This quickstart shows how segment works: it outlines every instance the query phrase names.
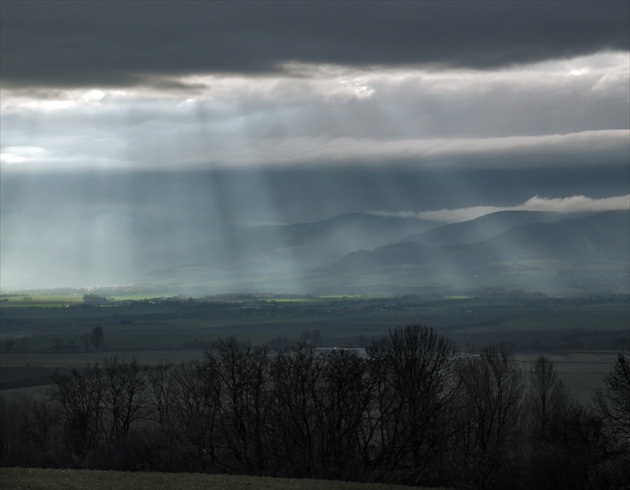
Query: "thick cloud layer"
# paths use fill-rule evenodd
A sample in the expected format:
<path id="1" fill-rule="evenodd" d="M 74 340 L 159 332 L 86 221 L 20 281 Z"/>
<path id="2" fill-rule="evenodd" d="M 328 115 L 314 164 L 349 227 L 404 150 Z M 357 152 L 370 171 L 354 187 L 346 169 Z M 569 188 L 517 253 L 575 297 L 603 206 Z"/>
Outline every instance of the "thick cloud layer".
<path id="1" fill-rule="evenodd" d="M 477 68 L 487 68 L 588 54 L 603 50 L 627 50 L 630 43 L 628 30 L 629 4 L 621 1 L 577 2 L 474 2 L 470 1 L 426 2 L 173 2 L 46 1 L 32 2 L 2 1 L 1 25 L 2 82 L 5 87 L 127 86 L 136 84 L 165 86 L 178 84 L 167 78 L 200 73 L 266 73 L 282 70 L 287 62 L 357 66 L 430 65 Z"/>
<path id="2" fill-rule="evenodd" d="M 233 230 L 242 225 L 315 221 L 346 213 L 375 212 L 450 221 L 503 209 L 593 210 L 626 208 L 630 191 L 630 53 L 629 2 L 501 2 L 455 1 L 425 2 L 200 2 L 5 1 L 0 2 L 1 106 L 0 197 L 2 252 L 2 287 L 54 285 L 89 270 L 91 285 L 133 283 L 133 267 L 162 235 L 177 251 L 198 247 L 209 234 L 230 250 L 240 245 Z"/>
<path id="3" fill-rule="evenodd" d="M 319 164 L 399 162 L 419 167 L 492 168 L 626 164 L 628 152 L 629 105 L 627 53 L 604 53 L 558 61 L 549 61 L 492 71 L 453 69 L 436 72 L 418 69 L 362 70 L 340 67 L 309 65 L 294 66 L 292 74 L 275 74 L 253 79 L 242 76 L 201 76 L 179 79 L 196 87 L 190 90 L 137 89 L 79 89 L 58 91 L 53 99 L 37 99 L 19 90 L 8 90 L 2 100 L 3 145 L 2 168 L 36 170 L 100 168 L 125 169 L 170 169 Z"/>

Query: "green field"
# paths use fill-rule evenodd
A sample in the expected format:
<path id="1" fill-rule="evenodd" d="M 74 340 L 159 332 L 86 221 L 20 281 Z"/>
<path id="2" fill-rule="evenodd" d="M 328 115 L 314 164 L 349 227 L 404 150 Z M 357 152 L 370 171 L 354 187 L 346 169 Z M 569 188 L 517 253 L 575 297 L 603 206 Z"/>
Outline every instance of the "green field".
<path id="1" fill-rule="evenodd" d="M 43 307 L 47 308 L 56 307 L 64 307 L 82 302 L 82 295 L 76 294 L 38 294 L 32 295 L 26 294 L 24 295 L 2 295 L 2 305 L 6 307 Z"/>
<path id="2" fill-rule="evenodd" d="M 389 485 L 373 483 L 357 483 L 334 481 L 236 476 L 226 475 L 149 473 L 140 473 L 109 471 L 72 470 L 68 469 L 0 468 L 0 487 L 5 490 L 108 490 L 112 489 L 123 490 L 142 490 L 167 489 L 190 490 L 239 490 L 243 489 L 262 490 L 399 490 L 412 488 L 407 486 Z"/>

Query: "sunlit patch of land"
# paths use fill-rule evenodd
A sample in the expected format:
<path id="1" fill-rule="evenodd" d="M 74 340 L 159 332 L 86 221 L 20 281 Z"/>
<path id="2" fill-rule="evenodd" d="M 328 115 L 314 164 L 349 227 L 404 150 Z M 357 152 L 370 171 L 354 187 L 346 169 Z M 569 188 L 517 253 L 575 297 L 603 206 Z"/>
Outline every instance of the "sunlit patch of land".
<path id="1" fill-rule="evenodd" d="M 83 301 L 82 295 L 76 294 L 2 294 L 0 301 L 2 302 L 2 306 L 25 307 L 65 307 L 72 304 L 76 304 Z"/>

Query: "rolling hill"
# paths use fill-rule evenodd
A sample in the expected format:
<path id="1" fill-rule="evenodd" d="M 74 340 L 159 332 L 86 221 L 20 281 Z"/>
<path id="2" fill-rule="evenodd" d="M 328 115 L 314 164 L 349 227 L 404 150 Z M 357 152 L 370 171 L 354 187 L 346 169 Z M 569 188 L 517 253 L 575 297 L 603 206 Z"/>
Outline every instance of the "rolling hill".
<path id="1" fill-rule="evenodd" d="M 570 294 L 598 291 L 628 292 L 630 211 L 564 214 L 520 211 L 505 211 L 462 222 L 445 225 L 420 219 L 357 214 L 345 214 L 321 221 L 283 225 L 243 226 L 234 223 L 205 221 L 199 217 L 162 216 L 143 213 L 121 216 L 85 215 L 78 211 L 57 232 L 37 240 L 19 236 L 2 235 L 2 269 L 23 278 L 26 288 L 32 279 L 45 275 L 58 282 L 50 286 L 149 285 L 187 294 L 214 292 L 294 292 L 299 293 L 406 292 L 440 287 L 461 290 L 492 287 L 519 288 Z M 84 228 L 93 230 L 82 235 L 77 231 Z M 71 236 L 81 236 L 81 241 L 69 240 Z"/>
<path id="2" fill-rule="evenodd" d="M 402 241 L 419 243 L 433 247 L 474 243 L 490 238 L 500 233 L 519 225 L 524 225 L 532 223 L 540 223 L 556 221 L 567 216 L 559 213 L 524 211 L 503 211 L 488 214 L 472 220 L 454 223 L 437 227 L 422 233 L 411 235 Z"/>
<path id="3" fill-rule="evenodd" d="M 442 285 L 449 284 L 453 287 L 490 287 L 494 286 L 543 290 L 628 290 L 628 267 L 630 259 L 630 213 L 626 211 L 609 211 L 597 213 L 574 215 L 557 215 L 546 213 L 498 213 L 466 222 L 444 226 L 371 251 L 356 251 L 345 256 L 325 271 L 349 283 L 360 284 L 369 275 L 378 275 L 402 286 L 413 284 Z"/>

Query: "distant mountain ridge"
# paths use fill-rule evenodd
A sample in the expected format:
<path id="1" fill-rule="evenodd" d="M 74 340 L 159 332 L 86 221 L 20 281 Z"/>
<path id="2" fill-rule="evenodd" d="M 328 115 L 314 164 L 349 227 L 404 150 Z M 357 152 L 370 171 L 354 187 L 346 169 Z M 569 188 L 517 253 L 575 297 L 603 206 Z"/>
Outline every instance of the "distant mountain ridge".
<path id="1" fill-rule="evenodd" d="M 23 241 L 20 237 L 2 236 L 2 246 L 14 250 L 7 260 L 4 253 L 2 267 L 13 268 L 28 281 L 44 270 L 72 285 L 129 284 L 160 286 L 194 292 L 246 292 L 259 291 L 313 293 L 342 292 L 410 292 L 435 288 L 459 290 L 493 287 L 526 289 L 570 294 L 596 291 L 627 292 L 630 288 L 628 276 L 630 257 L 630 210 L 569 214 L 526 211 L 504 211 L 457 223 L 445 224 L 418 219 L 355 213 L 314 222 L 277 225 L 240 226 L 234 223 L 211 223 L 195 218 L 136 214 L 132 216 L 100 216 L 104 229 L 126 227 L 138 230 L 131 241 L 112 233 L 103 233 L 106 241 L 87 236 L 84 243 Z M 79 215 L 68 222 L 69 230 L 80 229 L 85 220 L 99 217 Z"/>
<path id="2" fill-rule="evenodd" d="M 456 290 L 495 287 L 576 293 L 601 290 L 624 291 L 628 289 L 629 235 L 630 211 L 568 214 L 525 211 L 503 211 L 467 221 L 445 225 L 413 218 L 388 217 L 357 213 L 337 216 L 321 221 L 283 225 L 241 226 L 226 224 L 221 228 L 198 228 L 197 224 L 174 244 L 167 242 L 157 247 L 162 260 L 148 260 L 145 265 L 150 272 L 144 277 L 150 282 L 184 284 L 193 288 L 212 287 L 219 291 L 253 290 L 311 292 L 386 292 L 413 291 L 419 288 L 450 287 Z"/>
<path id="3" fill-rule="evenodd" d="M 196 268 L 199 273 L 193 272 L 196 281 L 201 283 L 211 270 L 210 281 L 217 278 L 225 279 L 229 283 L 231 276 L 247 277 L 260 276 L 255 282 L 264 283 L 266 279 L 280 277 L 278 281 L 282 283 L 282 275 L 302 275 L 304 271 L 335 262 L 350 252 L 360 249 L 370 250 L 435 227 L 437 223 L 415 218 L 387 217 L 370 214 L 355 213 L 341 215 L 320 221 L 282 225 L 266 225 L 242 226 L 226 225 L 218 230 L 209 228 L 204 239 L 199 232 L 195 232 L 198 238 L 195 243 L 186 243 L 178 249 L 156 249 L 152 256 L 145 256 L 144 265 L 148 268 L 153 266 L 147 273 L 150 280 L 167 280 L 174 276 L 190 274 Z M 160 265 L 168 263 L 168 268 Z"/>
<path id="4" fill-rule="evenodd" d="M 628 289 L 628 267 L 630 260 L 630 212 L 625 210 L 592 213 L 568 214 L 525 212 L 506 212 L 496 213 L 469 221 L 442 226 L 371 251 L 357 251 L 347 255 L 330 267 L 328 271 L 340 271 L 347 277 L 365 275 L 370 271 L 376 271 L 383 277 L 397 277 L 400 283 L 410 284 L 413 275 L 418 276 L 418 283 L 432 281 L 436 284 L 442 284 L 441 278 L 461 279 L 461 284 L 475 284 L 490 286 L 493 280 L 503 286 L 535 288 L 558 287 L 565 281 L 567 290 L 579 286 L 581 282 L 591 282 L 593 287 Z"/>
<path id="5" fill-rule="evenodd" d="M 518 225 L 555 221 L 565 218 L 567 214 L 547 212 L 525 211 L 501 211 L 492 213 L 470 220 L 439 226 L 423 233 L 411 235 L 404 240 L 431 246 L 457 245 L 478 242 L 491 237 L 502 231 L 506 231 Z"/>

